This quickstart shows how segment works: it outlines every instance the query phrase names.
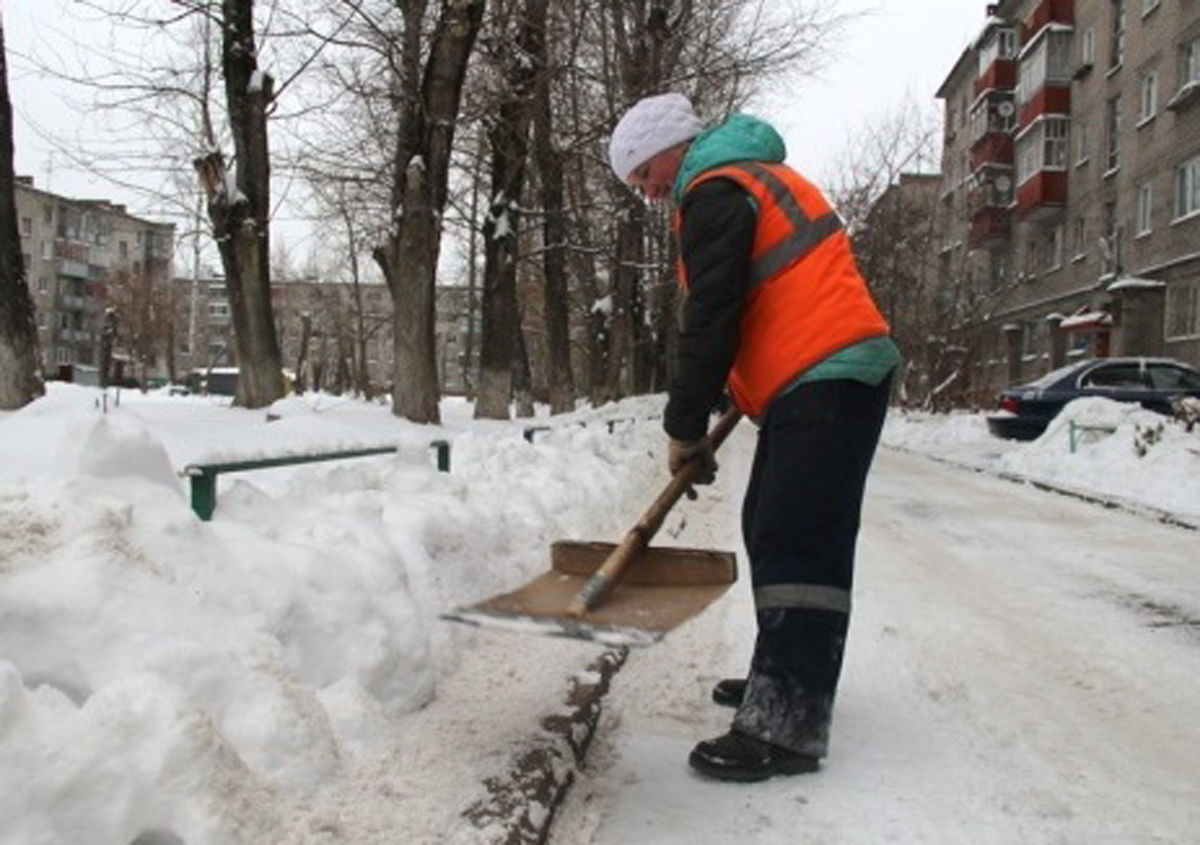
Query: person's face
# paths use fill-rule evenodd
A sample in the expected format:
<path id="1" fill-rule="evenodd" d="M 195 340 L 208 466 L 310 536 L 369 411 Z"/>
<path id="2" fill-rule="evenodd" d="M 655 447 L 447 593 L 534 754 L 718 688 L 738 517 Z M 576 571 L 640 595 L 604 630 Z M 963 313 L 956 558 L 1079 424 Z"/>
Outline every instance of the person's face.
<path id="1" fill-rule="evenodd" d="M 648 200 L 655 201 L 670 199 L 672 189 L 681 164 L 686 144 L 680 144 L 657 154 L 633 171 L 629 179 L 631 186 L 641 191 Z"/>

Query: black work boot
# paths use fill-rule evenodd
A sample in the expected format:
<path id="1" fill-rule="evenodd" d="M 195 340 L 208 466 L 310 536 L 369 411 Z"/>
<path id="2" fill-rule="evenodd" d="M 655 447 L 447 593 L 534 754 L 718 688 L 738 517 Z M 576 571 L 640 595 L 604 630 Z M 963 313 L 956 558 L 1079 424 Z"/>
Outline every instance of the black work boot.
<path id="1" fill-rule="evenodd" d="M 819 759 L 814 756 L 804 755 L 732 730 L 720 737 L 698 743 L 690 754 L 689 763 L 692 768 L 704 775 L 718 780 L 741 782 L 753 782 L 765 780 L 775 775 L 787 775 L 814 772 L 819 768 Z"/>
<path id="2" fill-rule="evenodd" d="M 747 680 L 740 678 L 728 678 L 717 682 L 712 689 L 712 700 L 719 705 L 736 708 L 740 706 L 744 697 L 747 684 Z"/>

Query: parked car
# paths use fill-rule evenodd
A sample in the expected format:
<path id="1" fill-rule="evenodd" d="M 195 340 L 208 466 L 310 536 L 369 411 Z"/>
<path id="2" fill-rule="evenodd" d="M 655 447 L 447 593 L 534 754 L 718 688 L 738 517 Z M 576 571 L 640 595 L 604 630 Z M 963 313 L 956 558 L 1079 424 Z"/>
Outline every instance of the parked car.
<path id="1" fill-rule="evenodd" d="M 986 418 L 989 430 L 995 436 L 1010 439 L 1035 440 L 1068 402 L 1079 398 L 1096 396 L 1124 402 L 1136 402 L 1154 412 L 1172 414 L 1172 401 L 1186 396 L 1200 397 L 1200 371 L 1184 363 L 1170 359 L 1130 357 L 1126 358 L 1097 358 L 1081 360 L 1051 372 L 1031 382 L 1006 389 L 999 396 L 999 412 Z"/>

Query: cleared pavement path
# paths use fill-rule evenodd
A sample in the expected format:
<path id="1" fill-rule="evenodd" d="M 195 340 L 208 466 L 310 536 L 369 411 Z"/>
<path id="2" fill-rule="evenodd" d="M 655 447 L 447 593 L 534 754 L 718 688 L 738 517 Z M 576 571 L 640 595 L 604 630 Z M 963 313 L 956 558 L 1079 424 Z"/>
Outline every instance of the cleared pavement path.
<path id="1" fill-rule="evenodd" d="M 556 843 L 881 842 L 1195 842 L 1200 824 L 1200 534 L 893 451 L 880 451 L 870 485 L 860 549 L 850 647 L 834 727 L 832 755 L 820 773 L 753 785 L 713 784 L 689 773 L 685 759 L 693 743 L 726 730 L 730 713 L 708 702 L 708 689 L 716 679 L 744 671 L 753 632 L 748 580 L 709 612 L 652 649 L 634 652 L 614 683 L 586 772 L 560 811 L 551 840 Z M 753 441 L 744 431 L 727 449 L 716 493 L 688 506 L 676 523 L 678 543 L 739 548 L 736 515 Z"/>

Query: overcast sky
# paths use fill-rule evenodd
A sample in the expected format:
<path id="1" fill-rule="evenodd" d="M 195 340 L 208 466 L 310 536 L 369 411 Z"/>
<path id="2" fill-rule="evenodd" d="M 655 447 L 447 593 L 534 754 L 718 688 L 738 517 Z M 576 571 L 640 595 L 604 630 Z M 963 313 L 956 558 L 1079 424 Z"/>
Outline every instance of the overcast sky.
<path id="1" fill-rule="evenodd" d="M 818 78 L 806 80 L 787 95 L 766 98 L 755 111 L 776 123 L 789 145 L 789 162 L 818 181 L 829 180 L 836 164 L 856 132 L 909 97 L 917 104 L 935 108 L 934 94 L 967 44 L 978 34 L 984 21 L 986 2 L 972 0 L 840 0 L 840 11 L 861 14 L 835 43 L 834 58 Z M 39 77 L 22 57 L 32 52 L 46 53 L 46 49 L 80 13 L 70 0 L 2 0 L 5 33 L 9 54 L 9 83 L 15 109 L 16 172 L 34 176 L 37 185 L 71 197 L 102 197 L 125 203 L 136 213 L 153 214 L 144 199 L 79 170 L 44 135 L 86 136 L 91 118 L 70 102 L 71 96 L 53 81 Z M 57 47 L 69 57 L 69 47 Z"/>

